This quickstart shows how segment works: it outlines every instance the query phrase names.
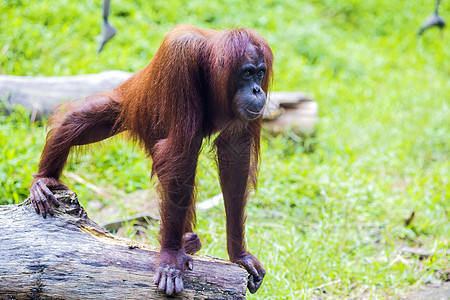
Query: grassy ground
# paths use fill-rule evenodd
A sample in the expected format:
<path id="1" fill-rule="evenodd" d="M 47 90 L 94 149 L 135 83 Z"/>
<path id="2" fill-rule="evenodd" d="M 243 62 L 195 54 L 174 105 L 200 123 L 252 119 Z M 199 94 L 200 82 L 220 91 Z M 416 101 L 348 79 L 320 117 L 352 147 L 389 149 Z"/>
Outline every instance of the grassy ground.
<path id="1" fill-rule="evenodd" d="M 190 23 L 201 27 L 218 28 L 245 26 L 256 28 L 271 44 L 276 57 L 274 90 L 302 90 L 312 95 L 319 102 L 320 114 L 316 151 L 308 153 L 288 135 L 273 137 L 264 131 L 259 188 L 248 206 L 247 245 L 266 266 L 268 273 L 261 290 L 250 298 L 310 298 L 314 293 L 326 298 L 396 298 L 423 283 L 439 277 L 437 270 L 449 270 L 449 259 L 443 253 L 449 246 L 450 135 L 449 131 L 450 61 L 449 32 L 429 31 L 419 40 L 415 35 L 422 22 L 433 9 L 433 1 L 293 1 L 198 1 L 113 1 L 110 21 L 118 28 L 118 34 L 98 57 L 96 51 L 101 18 L 100 1 L 20 1 L 7 0 L 0 3 L 0 73 L 19 75 L 71 75 L 117 69 L 132 71 L 144 67 L 155 52 L 163 35 L 176 23 Z M 19 202 L 28 196 L 27 188 L 36 169 L 46 132 L 40 124 L 28 124 L 26 112 L 18 111 L 9 116 L 0 114 L 0 203 Z M 119 137 L 72 160 L 67 169 L 102 187 L 130 192 L 147 188 L 150 166 L 141 151 L 123 143 Z M 226 257 L 223 208 L 217 206 L 198 216 L 198 231 L 205 245 L 200 253 Z M 220 192 L 212 155 L 203 151 L 198 174 L 199 199 L 205 199 Z M 420 260 L 415 256 L 399 254 L 398 249 L 403 245 L 418 246 L 437 251 L 432 257 Z M 88 188 L 66 177 L 65 182 L 78 193 L 84 203 L 98 197 Z M 445 0 L 440 7 L 443 17 L 450 21 L 450 2 Z M 416 216 L 408 226 L 403 223 L 413 210 Z M 122 207 L 120 199 L 106 199 L 101 200 Z M 156 237 L 149 236 L 150 243 L 157 244 Z M 325 284 L 321 292 L 313 288 Z"/>

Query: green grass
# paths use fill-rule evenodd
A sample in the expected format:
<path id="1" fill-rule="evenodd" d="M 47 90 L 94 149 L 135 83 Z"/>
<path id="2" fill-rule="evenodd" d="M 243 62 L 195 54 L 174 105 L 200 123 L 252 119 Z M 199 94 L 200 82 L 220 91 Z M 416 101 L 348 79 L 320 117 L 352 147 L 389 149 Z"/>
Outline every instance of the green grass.
<path id="1" fill-rule="evenodd" d="M 449 247 L 450 179 L 449 141 L 450 51 L 448 27 L 442 36 L 438 30 L 429 30 L 419 40 L 415 35 L 422 22 L 433 10 L 433 1 L 292 1 L 190 1 L 112 1 L 111 23 L 118 28 L 118 35 L 108 43 L 100 56 L 96 52 L 101 18 L 100 1 L 7 1 L 0 2 L 0 73 L 19 75 L 72 75 L 115 69 L 133 71 L 145 66 L 155 52 L 164 34 L 176 23 L 188 23 L 207 28 L 226 28 L 232 26 L 254 27 L 271 43 L 275 56 L 275 73 L 274 90 L 301 90 L 313 95 L 319 104 L 320 115 L 315 152 L 308 153 L 287 135 L 274 137 L 263 131 L 262 158 L 258 189 L 248 204 L 247 246 L 267 268 L 267 276 L 260 291 L 248 298 L 309 298 L 314 292 L 325 298 L 349 298 L 360 295 L 370 298 L 395 298 L 438 275 L 437 270 L 448 270 L 449 259 L 441 253 Z M 36 169 L 45 138 L 44 126 L 29 123 L 26 112 L 18 110 L 10 115 L 0 114 L 0 203 L 18 203 L 28 196 L 27 188 Z M 150 164 L 143 153 L 130 143 L 126 146 L 119 137 L 73 159 L 66 169 L 99 186 L 130 192 L 149 187 Z M 226 258 L 223 208 L 216 207 L 198 215 L 198 230 L 204 245 L 202 253 Z M 203 200 L 220 192 L 212 155 L 204 150 L 198 170 L 199 199 Z M 403 244 L 437 250 L 435 255 L 424 260 L 397 252 Z M 76 191 L 84 204 L 99 197 L 88 188 L 65 177 L 65 182 Z M 442 1 L 440 12 L 450 22 L 450 2 Z M 413 210 L 417 214 L 408 227 L 403 223 Z M 327 283 L 322 294 L 311 289 Z M 157 244 L 156 236 L 149 236 L 150 243 Z M 119 198 L 113 204 L 123 208 Z"/>

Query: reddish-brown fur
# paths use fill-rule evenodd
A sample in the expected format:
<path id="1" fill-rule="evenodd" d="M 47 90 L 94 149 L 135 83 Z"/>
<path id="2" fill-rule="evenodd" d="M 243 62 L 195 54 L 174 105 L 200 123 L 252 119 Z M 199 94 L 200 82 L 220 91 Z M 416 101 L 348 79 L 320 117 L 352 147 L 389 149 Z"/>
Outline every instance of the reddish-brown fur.
<path id="1" fill-rule="evenodd" d="M 232 101 L 235 92 L 234 79 L 239 66 L 249 59 L 248 47 L 252 44 L 267 66 L 267 72 L 262 81 L 261 88 L 267 93 L 272 71 L 272 53 L 266 41 L 251 29 L 233 29 L 225 31 L 204 30 L 188 25 L 179 25 L 167 34 L 150 64 L 114 90 L 61 105 L 49 121 L 51 127 L 34 182 L 30 191 L 36 210 L 44 215 L 52 211 L 47 199 L 56 204 L 56 200 L 43 188 L 66 188 L 59 180 L 71 147 L 96 142 L 123 131 L 128 131 L 132 138 L 142 143 L 153 161 L 152 176 L 156 174 L 160 183 L 162 227 L 161 232 L 161 250 L 159 266 L 168 266 L 179 273 L 173 283 L 160 278 L 166 274 L 157 271 L 155 282 L 169 294 L 182 290 L 181 273 L 192 261 L 183 252 L 195 253 L 201 246 L 197 236 L 191 232 L 195 221 L 194 190 L 197 161 L 203 138 L 220 131 L 214 143 L 217 148 L 217 160 L 227 216 L 227 246 L 230 259 L 245 266 L 252 276 L 260 278 L 249 284 L 250 291 L 255 292 L 260 285 L 265 272 L 258 260 L 245 250 L 244 236 L 245 206 L 249 190 L 256 185 L 256 177 L 259 155 L 261 117 L 251 121 L 243 120 L 237 117 Z"/>

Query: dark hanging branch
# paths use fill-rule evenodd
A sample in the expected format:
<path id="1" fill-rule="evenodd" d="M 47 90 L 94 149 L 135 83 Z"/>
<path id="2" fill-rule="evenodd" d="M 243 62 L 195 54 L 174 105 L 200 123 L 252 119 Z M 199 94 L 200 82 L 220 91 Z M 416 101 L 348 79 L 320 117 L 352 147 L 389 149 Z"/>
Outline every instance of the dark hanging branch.
<path id="1" fill-rule="evenodd" d="M 110 40 L 116 35 L 117 31 L 109 22 L 108 20 L 110 11 L 110 0 L 104 0 L 103 5 L 103 19 L 101 35 L 101 40 L 98 48 L 97 53 L 101 52 L 105 44 Z"/>
<path id="2" fill-rule="evenodd" d="M 436 0 L 435 10 L 434 13 L 429 16 L 426 20 L 417 34 L 419 36 L 423 34 L 426 30 L 432 27 L 438 27 L 441 31 L 445 26 L 445 20 L 440 16 L 438 12 L 440 3 L 440 0 Z"/>

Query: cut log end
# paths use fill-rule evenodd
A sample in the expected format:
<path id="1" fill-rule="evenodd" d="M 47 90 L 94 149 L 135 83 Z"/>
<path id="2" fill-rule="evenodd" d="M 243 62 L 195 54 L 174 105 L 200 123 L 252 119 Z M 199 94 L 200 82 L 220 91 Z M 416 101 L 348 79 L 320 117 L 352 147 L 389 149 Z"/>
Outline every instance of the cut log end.
<path id="1" fill-rule="evenodd" d="M 115 299 L 124 298 L 143 299 L 166 298 L 153 284 L 154 266 L 158 253 L 158 248 L 113 235 L 87 217 L 86 212 L 78 202 L 75 193 L 68 191 L 58 191 L 54 193 L 62 206 L 55 208 L 54 217 L 43 218 L 35 212 L 29 200 L 17 205 L 0 206 L 0 299 L 27 299 L 31 298 L 54 299 Z M 186 272 L 184 282 L 184 291 L 177 297 L 192 299 L 245 299 L 248 273 L 241 267 L 228 261 L 212 257 L 194 256 L 194 270 Z"/>

